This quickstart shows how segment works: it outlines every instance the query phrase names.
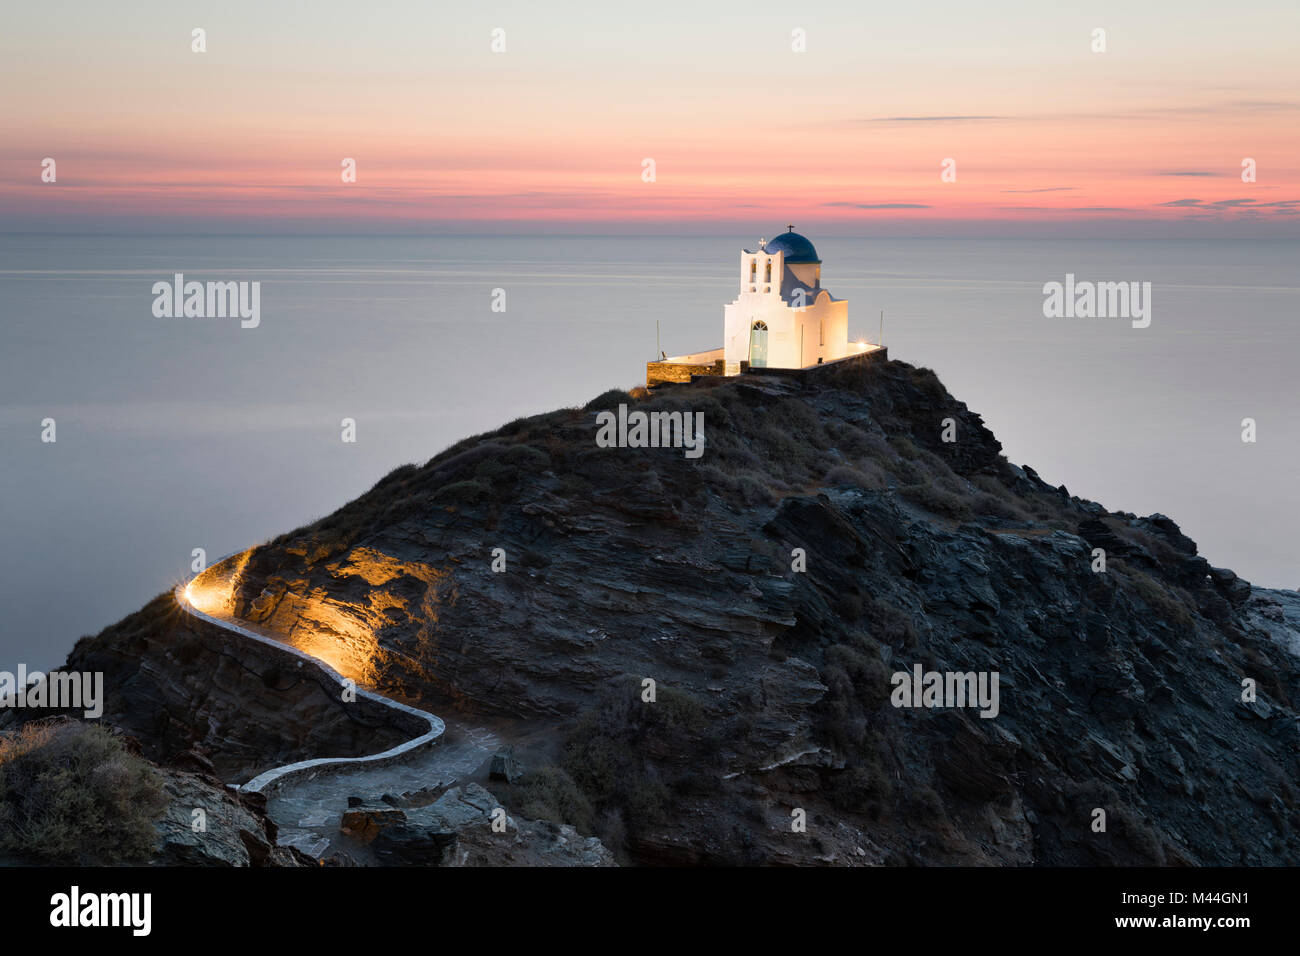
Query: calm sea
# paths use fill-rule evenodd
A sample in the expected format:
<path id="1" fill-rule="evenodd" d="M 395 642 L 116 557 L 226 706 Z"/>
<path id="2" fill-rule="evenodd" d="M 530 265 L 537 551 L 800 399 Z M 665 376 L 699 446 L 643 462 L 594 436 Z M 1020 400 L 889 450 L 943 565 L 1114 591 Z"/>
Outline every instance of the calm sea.
<path id="1" fill-rule="evenodd" d="M 499 238 L 0 237 L 0 541 L 0 670 L 59 664 L 77 636 L 100 630 L 185 576 L 195 547 L 214 559 L 326 514 L 401 463 L 425 461 L 450 443 L 516 417 L 583 402 L 609 387 L 638 385 L 658 343 L 669 355 L 720 346 L 722 305 L 736 294 L 739 248 L 753 238 Z M 1231 567 L 1258 585 L 1295 588 L 1300 581 L 1293 543 L 1299 536 L 1300 414 L 1295 378 L 1300 352 L 1300 242 L 1272 240 L 1183 241 L 842 239 L 815 236 L 827 289 L 850 302 L 850 334 L 875 341 L 884 311 L 884 337 L 893 357 L 934 368 L 952 392 L 985 417 L 1011 459 L 1113 509 L 1170 514 L 1215 565 Z M 243 330 L 235 319 L 154 318 L 152 284 L 178 272 L 191 279 L 261 281 L 261 325 Z M 1078 280 L 1151 282 L 1151 327 L 1136 330 L 1124 319 L 1047 319 L 1042 286 L 1069 273 Z M 339 440 L 343 418 L 356 420 L 356 443 Z M 1242 443 L 1242 419 L 1255 419 L 1258 441 Z M 55 419 L 57 442 L 40 440 L 45 418 Z M 491 310 L 496 289 L 505 290 L 505 312 Z"/>

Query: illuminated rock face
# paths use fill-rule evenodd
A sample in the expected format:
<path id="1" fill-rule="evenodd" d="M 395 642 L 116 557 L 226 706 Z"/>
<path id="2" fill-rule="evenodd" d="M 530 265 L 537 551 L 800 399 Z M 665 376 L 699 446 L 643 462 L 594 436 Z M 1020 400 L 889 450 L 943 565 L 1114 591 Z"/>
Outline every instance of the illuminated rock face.
<path id="1" fill-rule="evenodd" d="M 418 560 L 409 560 L 360 546 L 327 566 L 332 586 L 325 587 L 304 577 L 271 576 L 257 593 L 250 592 L 242 585 L 249 553 L 240 556 L 233 564 L 234 570 L 223 579 L 227 595 L 219 602 L 222 613 L 262 626 L 304 652 L 323 661 L 344 676 L 366 686 L 378 682 L 383 666 L 379 634 L 392 630 L 413 631 L 418 645 L 437 622 L 442 604 L 455 602 L 455 589 L 449 571 Z M 209 582 L 224 569 L 215 567 L 203 580 Z M 209 591 L 222 588 L 209 584 Z"/>
<path id="2" fill-rule="evenodd" d="M 845 357 L 851 353 L 848 341 L 848 302 L 834 297 L 821 286 L 821 262 L 812 243 L 792 230 L 767 244 L 757 252 L 743 250 L 740 255 L 740 282 L 737 300 L 724 306 L 724 352 L 728 374 L 735 374 L 743 361 L 754 367 L 799 368 Z"/>
<path id="3" fill-rule="evenodd" d="M 336 685 L 270 647 L 233 639 L 227 631 L 179 611 L 169 593 L 92 638 L 82 639 L 68 657 L 73 669 L 105 673 L 105 719 L 140 740 L 145 757 L 164 764 L 194 748 L 206 755 L 222 780 L 238 784 L 270 768 L 322 755 L 361 756 L 404 743 L 410 730 L 392 723 L 389 709 L 362 698 L 350 703 L 342 701 Z"/>

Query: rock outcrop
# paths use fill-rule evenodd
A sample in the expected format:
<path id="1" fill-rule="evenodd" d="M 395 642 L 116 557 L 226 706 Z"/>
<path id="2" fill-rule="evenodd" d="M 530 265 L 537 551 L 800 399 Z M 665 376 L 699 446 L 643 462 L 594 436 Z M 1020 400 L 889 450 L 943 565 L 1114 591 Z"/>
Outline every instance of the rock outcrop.
<path id="1" fill-rule="evenodd" d="M 168 802 L 162 817 L 156 824 L 159 836 L 151 865 L 167 866 L 315 866 L 316 861 L 292 848 L 276 846 L 276 826 L 265 814 L 265 802 L 256 795 L 238 795 L 210 776 L 160 767 Z"/>
<path id="2" fill-rule="evenodd" d="M 1294 594 L 1261 591 L 1207 561 L 1171 518 L 1112 512 L 1005 461 L 995 437 L 927 371 L 893 363 L 807 375 L 717 379 L 653 394 L 608 393 L 585 407 L 524 419 L 458 444 L 422 466 L 403 466 L 339 512 L 242 555 L 234 611 L 282 634 L 306 626 L 368 636 L 375 683 L 442 708 L 509 719 L 548 744 L 522 756 L 526 773 L 501 794 L 549 829 L 515 857 L 462 831 L 454 842 L 464 862 L 527 862 L 542 838 L 566 852 L 590 834 L 629 863 L 1013 864 L 1294 864 L 1300 861 L 1299 605 Z M 239 657 L 198 667 L 159 621 L 122 624 L 73 652 L 75 666 L 111 670 L 120 689 L 109 710 L 157 748 L 203 740 L 218 767 L 271 763 L 308 741 L 301 715 L 276 716 L 281 678 L 243 677 Z M 673 448 L 597 448 L 595 413 L 623 402 L 642 412 L 703 411 L 708 451 L 695 461 Z M 966 708 L 892 707 L 893 674 L 923 671 L 999 674 L 997 717 Z M 413 826 L 408 821 L 379 829 L 371 846 L 402 862 L 456 862 L 447 831 Z M 341 735 L 351 748 L 363 727 L 322 723 L 312 747 Z M 214 712 L 223 733 L 203 729 Z"/>
<path id="3" fill-rule="evenodd" d="M 380 863 L 390 865 L 492 866 L 497 865 L 553 866 L 616 866 L 613 856 L 596 837 L 583 837 L 571 826 L 545 821 L 529 821 L 509 815 L 494 795 L 475 783 L 451 788 L 428 805 L 401 811 L 376 807 L 357 808 L 348 813 L 364 815 L 367 826 L 375 828 L 370 844 Z M 356 827 L 348 834 L 357 837 Z"/>

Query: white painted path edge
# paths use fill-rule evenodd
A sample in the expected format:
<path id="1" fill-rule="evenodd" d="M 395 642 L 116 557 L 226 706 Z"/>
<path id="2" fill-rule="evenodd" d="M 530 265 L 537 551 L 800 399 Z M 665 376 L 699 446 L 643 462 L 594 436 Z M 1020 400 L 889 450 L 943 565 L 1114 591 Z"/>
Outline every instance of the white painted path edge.
<path id="1" fill-rule="evenodd" d="M 322 768 L 391 761 L 419 748 L 433 744 L 445 732 L 445 724 L 439 717 L 356 686 L 355 695 L 392 709 L 427 726 L 427 731 L 404 743 L 380 753 L 358 757 L 320 758 L 296 762 L 268 770 L 234 789 L 244 792 L 267 792 L 290 777 Z M 175 589 L 176 603 L 191 616 L 241 637 L 273 648 L 315 667 L 342 689 L 353 687 L 349 681 L 323 661 L 286 644 L 198 610 L 187 600 L 184 584 Z"/>

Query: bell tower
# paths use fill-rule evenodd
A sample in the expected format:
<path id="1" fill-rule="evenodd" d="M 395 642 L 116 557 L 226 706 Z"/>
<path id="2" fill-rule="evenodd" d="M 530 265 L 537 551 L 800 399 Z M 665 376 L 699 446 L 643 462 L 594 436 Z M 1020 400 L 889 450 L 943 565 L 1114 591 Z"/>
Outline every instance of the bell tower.
<path id="1" fill-rule="evenodd" d="M 758 253 L 743 249 L 740 256 L 740 281 L 739 290 L 741 294 L 776 295 L 780 294 L 784 272 L 784 258 L 782 252 L 770 253 L 765 250 L 765 240 L 761 240 Z"/>

